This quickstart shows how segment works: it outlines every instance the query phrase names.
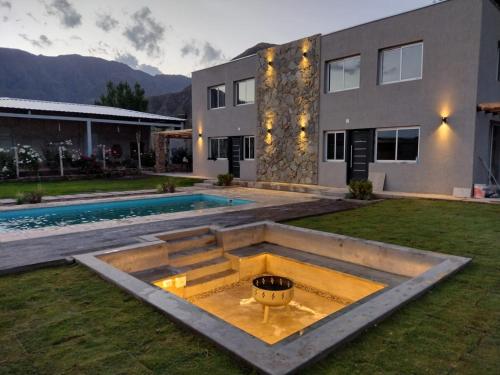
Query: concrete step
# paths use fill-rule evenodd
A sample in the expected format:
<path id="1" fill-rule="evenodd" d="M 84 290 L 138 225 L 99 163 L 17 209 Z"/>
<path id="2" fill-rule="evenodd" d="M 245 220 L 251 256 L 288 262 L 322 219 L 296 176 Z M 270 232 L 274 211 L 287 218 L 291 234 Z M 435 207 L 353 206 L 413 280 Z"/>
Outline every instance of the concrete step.
<path id="1" fill-rule="evenodd" d="M 206 227 L 201 227 L 193 228 L 182 230 L 177 230 L 160 234 L 155 236 L 159 239 L 163 241 L 175 240 L 192 236 L 196 236 L 204 234 L 210 233 L 210 229 L 209 228 L 205 226 Z"/>
<path id="2" fill-rule="evenodd" d="M 182 274 L 186 274 L 187 280 L 188 282 L 192 280 L 200 278 L 217 273 L 229 270 L 231 270 L 231 262 L 227 258 L 223 257 L 217 257 L 219 258 L 214 258 L 207 261 L 197 263 L 182 267 L 176 268 L 177 271 Z"/>
<path id="3" fill-rule="evenodd" d="M 176 252 L 199 247 L 204 247 L 216 244 L 216 239 L 215 234 L 209 233 L 202 234 L 191 236 L 174 239 L 166 241 L 166 244 L 169 251 L 169 256 Z"/>
<path id="4" fill-rule="evenodd" d="M 203 262 L 211 260 L 215 258 L 221 257 L 223 254 L 223 248 L 216 245 L 201 247 L 182 250 L 169 254 L 169 260 L 170 266 L 178 268 Z"/>
<path id="5" fill-rule="evenodd" d="M 188 298 L 196 295 L 210 291 L 214 289 L 218 288 L 235 283 L 239 281 L 239 272 L 232 270 L 224 271 L 209 275 L 189 281 L 184 288 L 183 293 L 184 298 Z"/>

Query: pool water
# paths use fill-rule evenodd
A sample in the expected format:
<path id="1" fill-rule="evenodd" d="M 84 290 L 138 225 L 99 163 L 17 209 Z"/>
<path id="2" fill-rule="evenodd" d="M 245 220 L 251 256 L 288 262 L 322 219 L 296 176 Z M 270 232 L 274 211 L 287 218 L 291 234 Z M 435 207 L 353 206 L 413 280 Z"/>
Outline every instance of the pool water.
<path id="1" fill-rule="evenodd" d="M 57 226 L 63 226 L 117 219 L 122 219 L 194 210 L 241 205 L 252 202 L 248 200 L 234 199 L 213 195 L 201 194 L 193 194 L 168 197 L 141 199 L 83 204 L 41 208 L 12 210 L 0 212 L 0 233 Z"/>

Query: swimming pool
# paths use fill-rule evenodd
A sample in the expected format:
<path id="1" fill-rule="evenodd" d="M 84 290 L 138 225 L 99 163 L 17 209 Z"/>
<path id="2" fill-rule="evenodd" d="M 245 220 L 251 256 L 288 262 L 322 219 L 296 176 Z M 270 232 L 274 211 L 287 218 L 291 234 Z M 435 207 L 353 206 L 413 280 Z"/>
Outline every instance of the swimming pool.
<path id="1" fill-rule="evenodd" d="M 57 226 L 64 226 L 118 219 L 122 219 L 178 212 L 229 206 L 234 206 L 252 203 L 252 201 L 241 199 L 233 199 L 219 196 L 203 194 L 193 194 L 191 195 L 181 195 L 169 197 L 135 199 L 130 200 L 80 204 L 40 208 L 11 210 L 0 212 L 0 233 Z"/>

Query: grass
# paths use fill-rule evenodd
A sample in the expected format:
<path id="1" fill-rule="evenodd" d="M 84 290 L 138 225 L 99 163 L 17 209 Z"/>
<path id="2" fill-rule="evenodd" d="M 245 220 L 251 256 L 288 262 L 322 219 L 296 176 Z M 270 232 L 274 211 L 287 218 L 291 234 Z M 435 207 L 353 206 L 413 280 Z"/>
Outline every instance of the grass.
<path id="1" fill-rule="evenodd" d="M 465 269 L 323 360 L 301 373 L 311 374 L 496 374 L 500 365 L 500 206 L 419 200 L 390 200 L 351 211 L 293 221 L 289 224 L 453 254 L 473 257 L 473 263 Z M 152 308 L 137 301 L 80 266 L 67 266 L 0 278 L 0 374 L 207 374 L 235 374 L 252 372 L 203 339 L 180 328 Z"/>
<path id="2" fill-rule="evenodd" d="M 165 181 L 167 177 L 157 176 L 145 176 L 138 178 L 91 179 L 87 180 L 55 181 L 45 182 L 40 183 L 44 191 L 45 195 L 57 195 L 100 192 L 135 190 L 148 189 L 155 189 L 157 185 Z M 0 182 L 0 198 L 15 198 L 16 193 L 24 191 L 30 191 L 35 189 L 40 184 L 37 182 Z M 175 177 L 169 177 L 175 182 L 177 187 L 190 186 L 199 181 L 199 179 Z"/>

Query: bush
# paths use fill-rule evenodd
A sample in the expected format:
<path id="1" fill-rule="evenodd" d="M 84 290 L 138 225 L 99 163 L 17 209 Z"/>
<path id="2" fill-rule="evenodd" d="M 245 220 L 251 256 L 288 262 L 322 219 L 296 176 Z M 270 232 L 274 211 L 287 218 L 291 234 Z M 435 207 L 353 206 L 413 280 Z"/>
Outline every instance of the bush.
<path id="1" fill-rule="evenodd" d="M 73 166 L 79 168 L 80 173 L 87 175 L 91 175 L 102 174 L 102 167 L 100 163 L 98 162 L 94 156 L 91 157 L 83 156 L 80 159 L 73 162 Z"/>
<path id="2" fill-rule="evenodd" d="M 352 180 L 349 184 L 349 198 L 356 199 L 364 200 L 368 200 L 372 199 L 373 195 L 373 186 L 371 181 L 367 180 Z"/>
<path id="3" fill-rule="evenodd" d="M 232 183 L 234 177 L 232 174 L 228 173 L 229 174 L 219 174 L 217 177 L 218 182 L 217 183 L 218 186 L 230 186 Z"/>
<path id="4" fill-rule="evenodd" d="M 174 193 L 176 189 L 176 186 L 174 181 L 168 178 L 162 183 L 158 185 L 157 186 L 157 192 L 160 193 Z"/>
<path id="5" fill-rule="evenodd" d="M 38 172 L 39 166 L 42 161 L 41 155 L 29 145 L 17 145 L 18 153 L 18 160 L 20 168 L 26 169 L 31 171 Z"/>
<path id="6" fill-rule="evenodd" d="M 16 177 L 16 169 L 14 161 L 14 158 L 11 151 L 7 149 L 0 148 L 0 177 L 3 178 L 12 178 Z"/>
<path id="7" fill-rule="evenodd" d="M 36 189 L 32 191 L 24 192 L 18 192 L 16 195 L 16 204 L 24 204 L 28 203 L 30 204 L 41 203 L 44 194 L 44 190 L 42 189 L 40 185 L 38 185 Z"/>

